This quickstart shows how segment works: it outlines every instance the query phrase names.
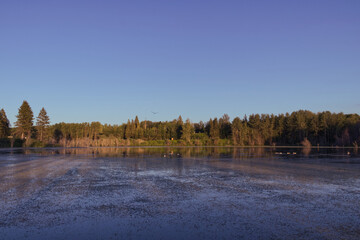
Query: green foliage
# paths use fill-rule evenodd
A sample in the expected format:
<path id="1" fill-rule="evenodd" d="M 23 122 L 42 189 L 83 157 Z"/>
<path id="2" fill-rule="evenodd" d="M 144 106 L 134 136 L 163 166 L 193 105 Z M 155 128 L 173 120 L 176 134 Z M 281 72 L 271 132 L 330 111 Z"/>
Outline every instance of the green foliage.
<path id="1" fill-rule="evenodd" d="M 52 146 L 77 147 L 104 146 L 198 146 L 208 146 L 212 145 L 223 146 L 235 145 L 240 146 L 285 145 L 296 145 L 301 146 L 305 141 L 307 146 L 316 145 L 358 146 L 360 142 L 360 115 L 354 114 L 332 113 L 328 112 L 314 113 L 304 110 L 279 115 L 259 114 L 253 114 L 245 118 L 235 117 L 231 123 L 230 118 L 226 113 L 220 118 L 211 119 L 207 122 L 191 123 L 188 118 L 184 123 L 181 116 L 171 121 L 162 122 L 142 121 L 136 116 L 135 120 L 129 119 L 126 124 L 116 125 L 103 124 L 99 122 L 83 123 L 57 123 L 49 126 L 49 118 L 43 107 L 37 118 L 37 135 L 32 126 L 33 116 L 30 106 L 24 101 L 17 116 L 16 128 L 14 132 L 23 139 L 27 137 L 26 145 L 35 147 Z M 4 138 L 0 142 L 1 147 L 8 146 L 11 141 L 6 137 L 11 135 L 10 126 L 3 108 L 0 112 L 0 138 Z M 24 141 L 16 138 L 15 145 L 22 146 Z"/>
<path id="2" fill-rule="evenodd" d="M 62 123 L 53 125 L 49 128 L 55 143 L 62 143 L 64 146 L 64 140 L 67 146 L 97 146 L 99 143 L 102 146 L 138 145 L 145 146 L 153 145 L 157 146 L 161 145 L 178 146 L 194 145 L 198 146 L 209 145 L 227 146 L 228 145 L 251 146 L 274 145 L 300 145 L 306 137 L 312 145 L 332 145 L 351 146 L 355 142 L 359 142 L 360 138 L 360 117 L 356 114 L 330 114 L 327 112 L 317 114 L 307 111 L 300 110 L 296 112 L 276 115 L 260 114 L 249 115 L 249 121 L 246 115 L 243 119 L 236 117 L 231 123 L 227 114 L 218 120 L 217 118 L 211 119 L 205 124 L 201 122 L 193 124 L 188 119 L 184 124 L 181 117 L 169 122 L 156 122 L 146 121 L 140 122 L 137 118 L 130 120 L 125 124 L 119 125 L 105 125 L 91 123 L 73 124 Z M 118 140 L 108 140 L 113 138 Z"/>
<path id="3" fill-rule="evenodd" d="M 181 139 L 188 143 L 189 143 L 194 132 L 194 129 L 189 119 L 187 119 L 185 124 L 183 125 L 181 133 Z"/>
<path id="4" fill-rule="evenodd" d="M 10 123 L 7 117 L 4 109 L 1 109 L 0 112 L 0 138 L 8 138 L 6 137 L 10 136 L 11 131 L 10 130 Z"/>
<path id="5" fill-rule="evenodd" d="M 30 145 L 30 147 L 38 147 L 38 148 L 42 147 L 46 147 L 46 144 L 44 142 L 38 141 L 33 141 Z"/>
<path id="6" fill-rule="evenodd" d="M 50 123 L 50 119 L 47 114 L 46 110 L 43 108 L 42 108 L 37 118 L 37 124 L 36 122 L 38 132 L 39 134 L 39 140 L 42 141 L 43 141 L 46 130 Z"/>
<path id="7" fill-rule="evenodd" d="M 11 142 L 13 142 L 13 147 L 23 147 L 25 142 L 25 140 L 19 139 L 13 139 L 5 138 L 1 138 L 0 141 L 0 148 L 10 148 L 11 146 Z"/>
<path id="8" fill-rule="evenodd" d="M 126 139 L 130 139 L 132 136 L 132 127 L 129 119 L 128 121 L 125 128 L 125 134 L 124 138 Z"/>
<path id="9" fill-rule="evenodd" d="M 231 126 L 232 128 L 232 137 L 233 143 L 234 145 L 238 145 L 242 146 L 245 145 L 245 141 L 246 137 L 245 132 L 245 128 L 244 124 L 239 117 L 236 117 L 233 121 Z"/>
<path id="10" fill-rule="evenodd" d="M 11 147 L 11 144 L 10 139 L 4 138 L 0 138 L 0 148 L 7 148 Z"/>
<path id="11" fill-rule="evenodd" d="M 183 121 L 181 115 L 180 115 L 177 120 L 176 123 L 176 139 L 181 139 L 181 138 L 183 131 Z"/>
<path id="12" fill-rule="evenodd" d="M 218 140 L 220 136 L 220 128 L 219 123 L 216 117 L 214 120 L 209 119 L 209 137 L 214 141 Z"/>
<path id="13" fill-rule="evenodd" d="M 230 121 L 230 117 L 226 114 L 224 114 L 222 118 L 219 119 L 220 129 L 220 138 L 225 139 L 229 139 L 231 138 L 232 130 Z"/>
<path id="14" fill-rule="evenodd" d="M 23 101 L 23 102 L 18 111 L 17 120 L 15 124 L 15 125 L 17 128 L 17 132 L 21 137 L 21 139 L 27 138 L 28 139 L 30 138 L 31 132 L 33 125 L 33 113 L 31 108 L 27 101 Z"/>

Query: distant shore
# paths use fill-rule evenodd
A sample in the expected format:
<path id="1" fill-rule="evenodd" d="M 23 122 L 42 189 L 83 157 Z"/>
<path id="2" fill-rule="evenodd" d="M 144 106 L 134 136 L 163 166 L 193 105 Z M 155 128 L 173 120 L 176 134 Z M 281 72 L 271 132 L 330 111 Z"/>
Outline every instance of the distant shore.
<path id="1" fill-rule="evenodd" d="M 90 146 L 80 147 L 82 146 L 74 147 L 55 146 L 33 147 L 12 147 L 14 148 L 8 147 L 0 147 L 0 151 L 29 149 L 81 149 L 114 148 L 263 148 L 274 149 L 278 148 L 289 149 L 341 149 L 358 149 L 358 148 L 351 146 L 313 146 L 309 147 L 299 146 L 267 146 L 269 145 L 261 146 L 234 146 L 236 145 L 218 146 L 213 145 L 205 146 L 207 145 L 199 146 L 192 146 L 160 145 L 156 145 L 152 146 L 148 145 L 144 146 L 126 145 L 122 145 L 124 146 Z"/>

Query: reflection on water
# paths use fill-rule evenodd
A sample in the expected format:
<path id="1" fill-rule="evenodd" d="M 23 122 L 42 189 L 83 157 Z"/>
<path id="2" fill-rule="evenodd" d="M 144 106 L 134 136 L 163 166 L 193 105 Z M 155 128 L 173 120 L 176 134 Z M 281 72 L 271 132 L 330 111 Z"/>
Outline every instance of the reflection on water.
<path id="1" fill-rule="evenodd" d="M 285 239 L 296 238 L 318 239 L 358 238 L 360 234 L 360 218 L 357 205 L 360 201 L 360 159 L 358 153 L 352 149 L 334 148 L 262 148 L 209 147 L 130 147 L 126 148 L 98 148 L 0 149 L 0 236 L 16 239 L 26 235 L 31 239 L 48 238 L 92 239 L 103 238 L 122 238 L 147 239 L 170 238 L 174 239 L 267 238 Z"/>
<path id="2" fill-rule="evenodd" d="M 202 157 L 213 158 L 231 158 L 235 159 L 254 158 L 271 158 L 276 155 L 281 156 L 290 156 L 299 154 L 303 157 L 305 156 L 318 157 L 324 154 L 326 154 L 332 157 L 342 157 L 346 155 L 353 156 L 358 156 L 358 148 L 312 148 L 308 147 L 300 148 L 282 148 L 270 147 L 266 148 L 262 147 L 247 147 L 243 148 L 237 147 L 102 147 L 98 148 L 94 147 L 95 148 L 42 148 L 34 149 L 30 148 L 26 149 L 0 149 L 0 156 L 6 154 L 23 154 L 27 155 L 31 154 L 46 155 L 84 155 L 96 157 L 115 157 L 119 158 L 130 157 L 158 157 L 177 158 L 181 157 L 188 158 Z"/>

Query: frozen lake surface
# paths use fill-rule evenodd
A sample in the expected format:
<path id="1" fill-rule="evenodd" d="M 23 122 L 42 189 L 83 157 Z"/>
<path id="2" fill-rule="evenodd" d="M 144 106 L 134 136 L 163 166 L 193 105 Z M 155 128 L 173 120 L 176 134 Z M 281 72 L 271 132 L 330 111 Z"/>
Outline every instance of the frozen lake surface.
<path id="1" fill-rule="evenodd" d="M 309 149 L 267 148 L 132 148 L 53 149 L 37 149 L 19 150 L 0 149 L 0 239 L 360 239 L 360 155 L 352 149 Z"/>

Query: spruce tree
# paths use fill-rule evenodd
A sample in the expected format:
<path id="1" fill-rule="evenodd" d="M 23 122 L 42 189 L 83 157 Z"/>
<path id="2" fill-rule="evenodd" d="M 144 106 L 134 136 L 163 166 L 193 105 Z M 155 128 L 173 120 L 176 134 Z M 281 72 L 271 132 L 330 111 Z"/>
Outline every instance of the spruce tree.
<path id="1" fill-rule="evenodd" d="M 136 116 L 135 121 L 135 139 L 139 139 L 141 137 L 140 134 L 141 136 L 140 131 L 141 133 L 140 129 L 141 131 L 140 127 L 141 129 L 140 123 L 138 117 L 139 116 Z"/>
<path id="2" fill-rule="evenodd" d="M 128 121 L 125 127 L 125 137 L 124 135 L 125 139 L 130 139 L 131 137 L 131 124 L 129 118 Z"/>
<path id="3" fill-rule="evenodd" d="M 181 115 L 180 115 L 177 120 L 176 125 L 176 129 L 177 139 L 181 139 L 183 127 L 183 121 Z"/>
<path id="4" fill-rule="evenodd" d="M 7 117 L 4 109 L 1 109 L 0 112 L 0 138 L 7 138 L 10 134 L 10 123 Z"/>
<path id="5" fill-rule="evenodd" d="M 90 127 L 92 135 L 91 133 L 90 137 L 91 139 L 95 140 L 99 137 L 98 136 L 102 131 L 102 126 L 100 122 L 91 122 Z"/>
<path id="6" fill-rule="evenodd" d="M 27 138 L 28 140 L 31 135 L 31 131 L 33 126 L 33 113 L 31 108 L 27 101 L 24 100 L 22 104 L 19 109 L 17 117 L 17 122 L 16 120 L 15 125 L 17 128 L 17 132 L 20 134 L 21 138 L 22 139 Z"/>
<path id="7" fill-rule="evenodd" d="M 130 126 L 130 134 L 131 132 L 130 137 L 131 138 L 135 139 L 136 138 L 135 135 L 136 135 L 135 132 L 136 131 L 135 124 L 134 120 L 132 118 Z"/>
<path id="8" fill-rule="evenodd" d="M 220 130 L 220 138 L 227 139 L 229 139 L 231 136 L 231 130 L 230 116 L 229 118 L 228 114 L 224 114 L 219 120 Z"/>
<path id="9" fill-rule="evenodd" d="M 239 117 L 235 117 L 232 123 L 232 134 L 233 144 L 236 145 L 243 145 L 241 135 L 241 131 L 242 123 Z"/>
<path id="10" fill-rule="evenodd" d="M 135 118 L 135 127 L 136 129 L 140 128 L 140 125 L 139 120 L 137 115 Z"/>
<path id="11" fill-rule="evenodd" d="M 42 141 L 47 127 L 48 127 L 50 123 L 49 119 L 50 120 L 45 109 L 43 108 L 42 108 L 37 118 L 37 123 L 36 123 L 39 134 L 39 140 Z"/>

